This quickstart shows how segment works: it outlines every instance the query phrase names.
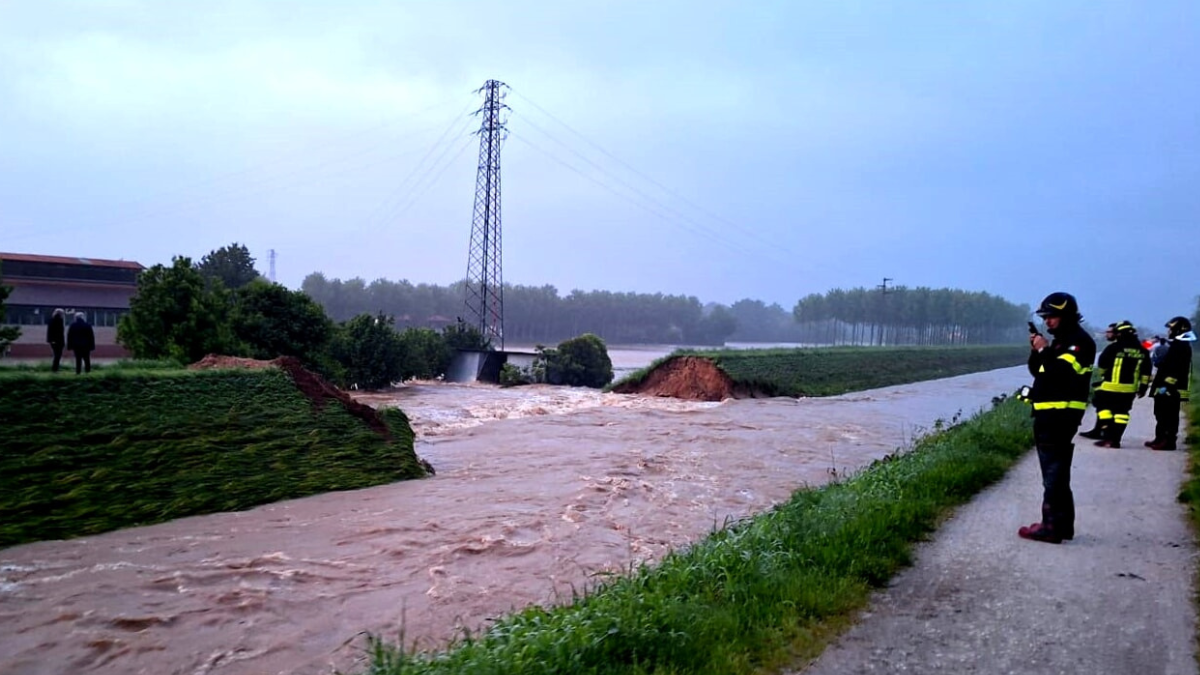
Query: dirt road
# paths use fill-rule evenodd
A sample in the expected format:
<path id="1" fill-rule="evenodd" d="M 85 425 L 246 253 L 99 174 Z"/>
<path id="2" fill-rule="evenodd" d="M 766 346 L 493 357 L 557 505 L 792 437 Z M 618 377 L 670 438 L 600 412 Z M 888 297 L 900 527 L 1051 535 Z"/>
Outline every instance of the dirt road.
<path id="1" fill-rule="evenodd" d="M 1101 449 L 1078 437 L 1072 481 L 1078 507 L 1077 539 L 1059 546 L 1017 539 L 1016 528 L 1037 520 L 1041 479 L 1035 453 L 1030 453 L 1006 478 L 964 507 L 920 549 L 915 566 L 898 576 L 887 590 L 877 593 L 863 619 L 809 667 L 792 673 L 807 675 L 887 673 L 1154 675 L 1191 675 L 1197 673 L 1195 589 L 1196 547 L 1176 494 L 1186 472 L 1186 452 L 1152 452 L 1141 445 L 1153 435 L 1152 408 L 1148 398 L 1137 403 L 1123 449 Z"/>

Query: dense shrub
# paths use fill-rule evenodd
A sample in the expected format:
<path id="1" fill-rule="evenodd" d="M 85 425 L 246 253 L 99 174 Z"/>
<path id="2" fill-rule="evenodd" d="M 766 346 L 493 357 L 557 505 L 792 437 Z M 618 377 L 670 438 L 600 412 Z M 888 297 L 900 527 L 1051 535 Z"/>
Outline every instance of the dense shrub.
<path id="1" fill-rule="evenodd" d="M 408 328 L 398 335 L 402 357 L 401 374 L 403 379 L 417 378 L 422 379 L 433 379 L 446 373 L 455 353 L 443 336 L 433 329 L 427 328 Z"/>
<path id="2" fill-rule="evenodd" d="M 530 369 L 526 369 L 520 368 L 512 364 L 506 363 L 501 366 L 498 379 L 499 383 L 502 387 L 510 387 L 534 383 L 535 379 Z"/>
<path id="3" fill-rule="evenodd" d="M 137 359 L 172 359 L 185 363 L 195 362 L 210 353 L 242 355 L 245 347 L 238 341 L 229 322 L 230 294 L 220 283 L 210 285 L 187 257 L 175 257 L 170 267 L 158 264 L 142 272 L 138 279 L 138 293 L 130 300 L 130 312 L 122 317 L 118 325 L 117 341 L 128 348 Z"/>
<path id="4" fill-rule="evenodd" d="M 393 328 L 394 320 L 382 314 L 375 315 L 361 314 L 344 323 L 338 330 L 332 344 L 332 355 L 344 370 L 343 385 L 369 389 L 386 387 L 403 379 L 404 348 L 399 335 Z"/>
<path id="5" fill-rule="evenodd" d="M 603 340 L 597 336 L 589 333 L 561 342 L 556 349 L 541 349 L 541 358 L 544 364 L 546 381 L 550 384 L 602 388 L 611 382 L 613 378 L 612 363 Z"/>
<path id="6" fill-rule="evenodd" d="M 310 366 L 319 361 L 319 357 L 327 352 L 334 330 L 334 324 L 326 315 L 323 309 L 304 293 L 290 290 L 279 284 L 263 280 L 255 280 L 234 291 L 234 306 L 231 314 L 233 330 L 237 338 L 244 343 L 251 357 L 262 359 L 271 359 L 281 356 L 296 356 Z"/>
<path id="7" fill-rule="evenodd" d="M 478 328 L 467 325 L 460 317 L 455 324 L 444 328 L 442 336 L 450 350 L 476 350 L 483 351 L 492 350 L 491 340 L 486 337 Z"/>

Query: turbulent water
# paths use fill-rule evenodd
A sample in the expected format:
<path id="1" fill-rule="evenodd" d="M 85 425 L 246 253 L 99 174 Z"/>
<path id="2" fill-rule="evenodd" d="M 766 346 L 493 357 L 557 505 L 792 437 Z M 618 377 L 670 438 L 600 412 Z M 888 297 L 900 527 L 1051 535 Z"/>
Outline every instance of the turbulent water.
<path id="1" fill-rule="evenodd" d="M 438 469 L 432 478 L 272 504 L 244 512 L 216 514 L 66 541 L 43 542 L 0 550 L 0 673 L 207 674 L 316 673 L 362 668 L 364 631 L 431 649 L 444 644 L 462 628 L 475 630 L 516 607 L 562 600 L 599 579 L 696 540 L 724 522 L 762 511 L 804 485 L 818 485 L 905 445 L 940 420 L 971 414 L 1029 379 L 1024 368 L 1015 368 L 822 399 L 769 399 L 700 403 L 539 386 L 503 390 L 486 386 L 422 384 L 361 398 L 375 405 L 398 405 L 409 414 L 418 433 L 417 452 Z"/>

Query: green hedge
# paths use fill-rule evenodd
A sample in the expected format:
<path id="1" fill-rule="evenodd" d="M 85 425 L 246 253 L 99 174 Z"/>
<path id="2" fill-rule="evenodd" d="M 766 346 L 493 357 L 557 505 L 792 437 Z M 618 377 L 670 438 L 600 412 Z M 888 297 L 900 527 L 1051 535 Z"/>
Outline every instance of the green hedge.
<path id="1" fill-rule="evenodd" d="M 391 437 L 386 439 L 332 400 L 315 407 L 279 368 L 259 370 L 108 370 L 88 375 L 6 372 L 0 378 L 0 547 L 37 540 L 78 536 L 198 514 L 245 509 L 256 505 L 329 491 L 359 488 L 426 475 L 413 449 L 413 433 L 406 417 L 395 408 L 382 412 Z"/>

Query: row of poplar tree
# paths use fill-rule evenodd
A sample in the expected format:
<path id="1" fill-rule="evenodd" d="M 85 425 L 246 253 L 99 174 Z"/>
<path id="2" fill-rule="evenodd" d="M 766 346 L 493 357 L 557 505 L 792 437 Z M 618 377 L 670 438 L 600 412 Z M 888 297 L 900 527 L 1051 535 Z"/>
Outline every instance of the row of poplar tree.
<path id="1" fill-rule="evenodd" d="M 610 344 L 659 344 L 720 345 L 726 342 L 754 342 L 867 345 L 872 344 L 982 344 L 1009 343 L 1023 339 L 1029 306 L 1013 304 L 989 293 L 944 289 L 894 287 L 885 293 L 861 288 L 809 295 L 799 301 L 790 312 L 779 305 L 745 298 L 728 306 L 715 303 L 703 304 L 695 296 L 574 290 L 564 296 L 553 286 L 503 285 L 505 340 L 514 343 L 549 343 L 585 333 L 596 334 Z M 315 272 L 304 279 L 301 289 L 324 307 L 333 319 L 347 318 L 365 312 L 379 312 L 396 317 L 398 325 L 429 325 L 462 315 L 465 295 L 465 281 L 445 286 L 379 279 L 368 283 L 358 278 L 342 281 Z"/>

